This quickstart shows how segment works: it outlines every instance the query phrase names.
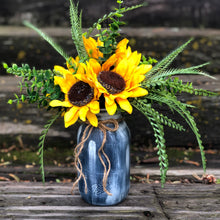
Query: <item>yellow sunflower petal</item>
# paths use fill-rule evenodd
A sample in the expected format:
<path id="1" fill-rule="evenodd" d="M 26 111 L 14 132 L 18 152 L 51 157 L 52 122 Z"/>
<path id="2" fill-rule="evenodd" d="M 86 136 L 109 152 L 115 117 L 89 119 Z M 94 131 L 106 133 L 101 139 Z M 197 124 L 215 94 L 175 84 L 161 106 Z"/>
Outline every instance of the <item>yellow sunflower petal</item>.
<path id="1" fill-rule="evenodd" d="M 147 90 L 140 87 L 136 88 L 135 89 L 131 91 L 131 95 L 128 97 L 137 97 L 144 96 L 148 94 L 148 91 Z"/>
<path id="2" fill-rule="evenodd" d="M 97 127 L 98 125 L 98 120 L 95 114 L 94 114 L 89 111 L 88 110 L 87 116 L 86 116 L 88 120 L 92 126 Z"/>
<path id="3" fill-rule="evenodd" d="M 70 74 L 66 74 L 65 79 L 67 81 L 65 81 L 68 86 L 67 90 L 69 91 L 69 90 L 73 85 L 74 84 L 79 81 L 77 79 L 75 76 L 75 75 Z"/>
<path id="4" fill-rule="evenodd" d="M 136 68 L 135 74 L 145 74 L 151 70 L 152 69 L 152 65 L 145 65 L 143 64 L 139 66 Z"/>
<path id="5" fill-rule="evenodd" d="M 103 57 L 103 55 L 99 50 L 97 47 L 97 46 L 101 46 L 104 44 L 98 39 L 97 41 L 91 37 L 87 38 L 86 39 L 83 35 L 83 40 L 87 53 L 89 56 L 90 57 L 97 59 L 100 57 Z"/>
<path id="6" fill-rule="evenodd" d="M 106 111 L 107 111 L 109 115 L 114 115 L 117 109 L 117 104 L 115 102 L 111 105 L 108 105 L 107 101 L 106 103 L 105 101 L 105 105 Z"/>
<path id="7" fill-rule="evenodd" d="M 122 109 L 126 111 L 130 114 L 131 114 L 133 110 L 132 106 L 128 100 L 126 99 L 117 98 L 116 100 L 119 105 Z"/>
<path id="8" fill-rule="evenodd" d="M 74 115 L 70 121 L 64 121 L 65 123 L 65 128 L 67 128 L 75 123 L 76 123 L 77 119 L 78 121 L 79 114 L 77 111 L 75 115 Z M 64 116 L 65 118 L 65 115 Z"/>
<path id="9" fill-rule="evenodd" d="M 117 59 L 116 54 L 113 54 L 102 66 L 102 71 L 109 71 L 110 67 L 111 67 L 116 63 Z"/>
<path id="10" fill-rule="evenodd" d="M 86 121 L 86 117 L 87 113 L 89 110 L 90 109 L 86 106 L 84 106 L 80 108 L 79 113 L 79 117 L 82 121 Z"/>
<path id="11" fill-rule="evenodd" d="M 48 104 L 52 107 L 56 107 L 60 106 L 67 107 L 72 107 L 72 104 L 70 102 L 57 100 L 54 100 L 52 101 Z"/>
<path id="12" fill-rule="evenodd" d="M 113 95 L 109 94 L 111 95 L 105 95 L 105 102 L 110 106 L 114 104 L 115 103 L 114 100 L 115 96 L 114 98 Z"/>
<path id="13" fill-rule="evenodd" d="M 127 60 L 128 59 L 124 59 L 120 61 L 120 63 L 116 66 L 115 71 L 116 73 L 120 75 L 124 78 L 126 77 L 126 74 L 128 78 L 129 76 L 130 78 L 130 74 L 128 77 L 127 72 L 128 74 L 129 64 Z"/>
<path id="14" fill-rule="evenodd" d="M 59 85 L 61 89 L 62 92 L 66 94 L 67 92 L 68 94 L 68 90 L 69 91 L 71 87 L 67 81 L 63 78 L 62 77 L 54 76 L 54 83 L 55 85 Z"/>
<path id="15" fill-rule="evenodd" d="M 118 50 L 119 50 L 123 48 L 123 49 L 126 48 L 129 41 L 127 38 L 124 38 L 124 39 L 120 41 L 117 45 L 117 48 L 116 53 L 117 51 Z"/>
<path id="16" fill-rule="evenodd" d="M 111 94 L 110 93 L 109 98 L 113 100 L 116 98 L 126 99 L 130 96 L 130 92 L 129 92 L 125 90 L 120 93 L 116 94 Z"/>
<path id="17" fill-rule="evenodd" d="M 75 116 L 77 112 L 78 114 L 79 108 L 79 107 L 74 106 L 71 108 L 65 113 L 64 118 L 65 123 L 71 121 Z"/>
<path id="18" fill-rule="evenodd" d="M 89 64 L 92 69 L 95 74 L 96 72 L 96 76 L 101 70 L 101 66 L 98 61 L 97 61 L 94 59 L 90 59 L 89 62 Z"/>
<path id="19" fill-rule="evenodd" d="M 62 75 L 68 74 L 72 73 L 71 72 L 63 67 L 57 65 L 55 66 L 54 67 L 54 71 L 57 72 Z"/>
<path id="20" fill-rule="evenodd" d="M 100 108 L 99 103 L 98 101 L 93 101 L 88 104 L 87 105 L 92 113 L 97 114 L 100 112 Z"/>

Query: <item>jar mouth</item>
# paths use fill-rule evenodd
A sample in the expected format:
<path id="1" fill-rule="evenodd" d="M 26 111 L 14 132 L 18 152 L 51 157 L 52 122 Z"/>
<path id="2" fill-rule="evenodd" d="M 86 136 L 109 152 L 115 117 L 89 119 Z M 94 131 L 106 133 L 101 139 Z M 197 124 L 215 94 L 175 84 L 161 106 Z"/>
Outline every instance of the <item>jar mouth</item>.
<path id="1" fill-rule="evenodd" d="M 113 119 L 117 120 L 122 118 L 121 113 L 122 112 L 118 111 L 113 115 L 109 115 L 107 111 L 105 110 L 107 109 L 101 108 L 100 111 L 99 115 L 98 113 L 97 116 L 98 120 L 102 120 L 100 121 L 106 120 Z"/>

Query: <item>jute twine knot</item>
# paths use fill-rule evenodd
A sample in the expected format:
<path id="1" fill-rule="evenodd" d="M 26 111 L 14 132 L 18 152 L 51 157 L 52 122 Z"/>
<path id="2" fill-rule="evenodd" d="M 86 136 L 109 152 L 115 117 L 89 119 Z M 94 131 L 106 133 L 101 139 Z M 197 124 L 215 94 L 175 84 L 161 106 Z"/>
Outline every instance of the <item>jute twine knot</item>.
<path id="1" fill-rule="evenodd" d="M 104 168 L 102 183 L 103 185 L 103 189 L 108 195 L 112 195 L 106 188 L 107 184 L 107 180 L 111 169 L 111 163 L 108 156 L 107 155 L 104 151 L 104 146 L 106 142 L 107 135 L 107 131 L 114 132 L 118 130 L 119 125 L 117 120 L 115 119 L 109 119 L 107 120 L 99 121 L 98 126 L 98 127 L 103 133 L 103 138 L 102 143 L 98 151 L 98 155 L 101 162 Z M 75 182 L 74 181 L 71 193 L 73 194 L 73 191 L 75 187 L 80 180 L 82 178 L 83 178 L 85 185 L 85 186 L 84 190 L 87 195 L 87 185 L 85 176 L 83 172 L 83 169 L 81 161 L 79 157 L 84 147 L 84 143 L 88 140 L 94 127 L 90 124 L 88 124 L 85 129 L 82 136 L 81 141 L 75 148 L 74 153 L 75 153 L 75 157 L 74 164 L 76 168 L 79 173 L 79 175 Z M 105 163 L 102 158 L 102 153 L 106 159 L 108 164 L 108 168 L 107 168 Z M 107 124 L 112 124 L 115 126 L 112 128 L 108 127 Z"/>

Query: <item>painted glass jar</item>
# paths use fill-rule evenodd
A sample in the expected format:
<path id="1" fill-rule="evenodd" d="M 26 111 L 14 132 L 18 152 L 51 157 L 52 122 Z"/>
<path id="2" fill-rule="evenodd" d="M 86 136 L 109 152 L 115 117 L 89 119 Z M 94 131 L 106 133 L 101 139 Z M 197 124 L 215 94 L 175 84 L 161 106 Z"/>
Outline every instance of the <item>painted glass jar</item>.
<path id="1" fill-rule="evenodd" d="M 90 204 L 103 206 L 110 205 L 114 205 L 123 201 L 126 197 L 128 193 L 130 185 L 130 132 L 128 127 L 126 123 L 122 118 L 120 113 L 110 116 L 106 111 L 102 110 L 98 116 L 99 121 L 105 121 L 111 119 L 117 120 L 118 125 L 118 129 L 115 131 L 106 131 L 106 139 L 103 150 L 109 159 L 110 163 L 110 171 L 107 180 L 106 184 L 106 188 L 110 195 L 105 192 L 103 188 L 103 183 L 104 167 L 98 155 L 98 152 L 103 140 L 103 131 L 99 127 L 95 128 L 93 127 L 92 131 L 87 140 L 84 144 L 84 146 L 79 156 L 82 166 L 82 170 L 86 180 L 87 188 L 87 194 L 85 191 L 85 183 L 82 177 L 79 182 L 79 190 L 82 197 L 86 202 Z M 82 140 L 83 133 L 87 126 L 87 124 L 82 124 L 79 128 L 77 136 L 77 141 L 78 143 Z M 108 170 L 109 165 L 108 161 L 103 154 L 101 156 L 105 165 Z M 106 126 L 112 128 L 115 126 L 111 123 L 107 123 Z"/>

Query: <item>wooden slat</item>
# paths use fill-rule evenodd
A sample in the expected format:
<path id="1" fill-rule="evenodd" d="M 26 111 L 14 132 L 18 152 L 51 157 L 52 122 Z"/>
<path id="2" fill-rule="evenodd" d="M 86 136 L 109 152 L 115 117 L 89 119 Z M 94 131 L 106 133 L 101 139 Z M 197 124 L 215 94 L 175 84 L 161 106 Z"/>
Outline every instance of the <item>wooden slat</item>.
<path id="1" fill-rule="evenodd" d="M 72 184 L 67 184 L 47 183 L 44 185 L 40 183 L 19 183 L 17 184 L 9 182 L 11 183 L 0 183 L 0 190 L 1 194 L 0 199 L 0 213 L 5 218 L 9 217 L 24 218 L 39 219 L 43 218 L 47 219 L 52 218 L 54 219 L 62 217 L 67 219 L 71 217 L 83 219 L 85 218 L 96 219 L 144 219 L 148 216 L 154 216 L 162 219 L 164 216 L 153 190 L 152 185 L 137 184 L 132 184 L 129 195 L 125 201 L 116 206 L 107 207 L 91 206 L 82 200 L 77 190 L 75 190 L 75 195 L 71 195 L 71 188 Z M 146 196 L 146 189 L 148 193 Z"/>
<path id="2" fill-rule="evenodd" d="M 172 219 L 194 219 L 192 220 L 199 219 L 220 219 L 220 185 L 207 185 L 195 184 L 193 185 L 168 185 L 163 189 L 157 186 L 154 186 L 155 192 L 162 208 L 163 208 L 165 215 Z"/>
<path id="3" fill-rule="evenodd" d="M 115 206 L 102 207 L 89 205 L 81 199 L 81 198 L 76 188 L 74 196 L 70 193 L 72 184 L 68 183 L 47 183 L 44 185 L 38 182 L 34 183 L 24 183 L 0 182 L 0 216 L 4 219 L 90 219 L 176 219 L 211 219 L 215 220 L 220 219 L 220 212 L 219 208 L 220 200 L 220 185 L 186 184 L 167 184 L 162 189 L 159 184 L 132 184 L 127 199 L 121 203 Z"/>

